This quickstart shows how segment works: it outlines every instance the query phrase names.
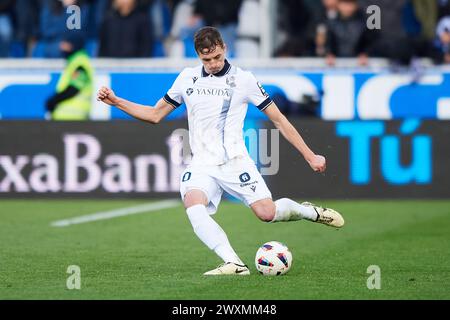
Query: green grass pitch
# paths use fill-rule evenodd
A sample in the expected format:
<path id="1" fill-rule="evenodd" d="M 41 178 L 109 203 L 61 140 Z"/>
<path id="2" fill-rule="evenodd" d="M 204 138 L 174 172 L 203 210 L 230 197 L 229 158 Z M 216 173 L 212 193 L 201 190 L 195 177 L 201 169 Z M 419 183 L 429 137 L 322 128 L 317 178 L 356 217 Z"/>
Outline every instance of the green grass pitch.
<path id="1" fill-rule="evenodd" d="M 230 241 L 243 260 L 250 266 L 252 274 L 247 277 L 204 277 L 202 273 L 217 266 L 221 261 L 195 237 L 181 204 L 175 208 L 59 228 L 49 226 L 52 221 L 108 210 L 138 205 L 144 201 L 88 200 L 0 200 L 0 299 L 295 299 L 450 299 L 450 201 L 387 201 L 315 201 L 341 211 L 346 219 L 345 227 L 338 230 L 326 226 L 305 221 L 270 224 L 260 222 L 244 205 L 223 201 L 215 218 L 228 234 Z M 288 274 L 276 277 L 265 277 L 257 273 L 254 264 L 254 256 L 261 243 L 275 239 L 287 244 L 293 253 L 293 266 Z M 69 290 L 66 286 L 68 265 L 78 265 L 81 270 L 81 290 Z M 367 289 L 367 279 L 372 275 L 366 271 L 370 265 L 378 265 L 381 271 L 381 289 Z"/>

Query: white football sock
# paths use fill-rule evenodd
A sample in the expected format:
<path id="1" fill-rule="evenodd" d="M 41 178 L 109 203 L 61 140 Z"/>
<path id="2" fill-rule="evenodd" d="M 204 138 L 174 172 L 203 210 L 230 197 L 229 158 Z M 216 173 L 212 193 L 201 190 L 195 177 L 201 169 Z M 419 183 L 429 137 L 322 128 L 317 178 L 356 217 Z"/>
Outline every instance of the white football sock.
<path id="1" fill-rule="evenodd" d="M 231 246 L 227 237 L 224 231 L 209 215 L 204 205 L 194 205 L 186 210 L 189 219 L 198 238 L 207 246 L 212 250 L 225 262 L 231 262 L 242 265 L 244 264 L 237 255 Z"/>
<path id="2" fill-rule="evenodd" d="M 312 221 L 316 221 L 317 217 L 317 213 L 312 206 L 305 206 L 287 198 L 283 198 L 276 201 L 275 200 L 276 210 L 275 216 L 272 222 L 285 221 L 294 221 L 304 219 Z"/>

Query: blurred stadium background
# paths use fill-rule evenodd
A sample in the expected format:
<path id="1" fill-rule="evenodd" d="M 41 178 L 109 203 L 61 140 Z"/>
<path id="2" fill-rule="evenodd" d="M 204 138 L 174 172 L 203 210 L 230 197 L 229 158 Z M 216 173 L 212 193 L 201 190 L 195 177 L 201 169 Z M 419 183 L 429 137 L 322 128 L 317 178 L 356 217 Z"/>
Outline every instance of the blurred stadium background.
<path id="1" fill-rule="evenodd" d="M 185 0 L 85 0 L 0 0 L 0 299 L 396 299 L 450 299 L 450 199 L 450 144 L 450 0 L 377 0 L 239 0 L 219 1 Z M 192 36 L 201 25 L 218 26 L 228 45 L 230 62 L 253 72 L 268 92 L 317 153 L 328 157 L 328 171 L 321 176 L 313 173 L 282 138 L 277 150 L 277 135 L 268 129 L 273 128 L 256 108 L 250 105 L 244 128 L 250 153 L 263 172 L 275 198 L 283 196 L 329 205 L 343 212 L 348 225 L 338 232 L 307 223 L 266 225 L 257 221 L 248 209 L 228 197 L 216 217 L 229 235 L 232 244 L 252 268 L 253 274 L 247 279 L 203 279 L 200 274 L 220 261 L 195 238 L 179 200 L 179 175 L 185 166 L 181 153 L 183 138 L 178 129 L 187 127 L 185 106 L 176 109 L 164 122 L 155 127 L 132 120 L 122 112 L 95 101 L 95 92 L 103 85 L 109 86 L 120 96 L 150 106 L 163 96 L 183 67 L 197 65 Z M 85 49 L 95 72 L 89 83 L 91 90 L 89 109 L 83 121 L 56 121 L 48 107 L 67 64 L 60 45 L 75 34 Z M 284 241 L 293 251 L 294 267 L 286 276 L 272 279 L 258 276 L 252 264 L 258 245 L 270 240 Z M 69 290 L 66 285 L 68 265 L 81 266 L 81 290 Z M 370 264 L 381 268 L 382 289 L 370 291 L 366 284 Z M 381 15 L 381 29 L 369 29 L 367 7 L 377 4 Z M 68 30 L 68 19 L 81 22 L 80 29 Z M 94 213 L 119 217 L 96 221 Z M 261 151 L 270 140 L 269 152 Z M 81 9 L 76 16 L 75 4 Z"/>

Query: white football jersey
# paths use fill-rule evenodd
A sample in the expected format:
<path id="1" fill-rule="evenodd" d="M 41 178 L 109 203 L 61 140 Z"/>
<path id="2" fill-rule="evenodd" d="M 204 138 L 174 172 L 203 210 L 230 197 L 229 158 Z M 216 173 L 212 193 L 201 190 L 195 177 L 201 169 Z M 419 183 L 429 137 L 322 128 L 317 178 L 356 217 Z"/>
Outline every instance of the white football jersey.
<path id="1" fill-rule="evenodd" d="M 192 68 L 185 68 L 179 75 L 163 99 L 175 108 L 185 103 L 187 107 L 190 145 L 193 156 L 191 164 L 210 165 L 220 165 L 225 163 L 229 160 L 239 156 L 250 158 L 246 149 L 243 134 L 243 127 L 249 101 L 262 111 L 272 103 L 271 99 L 256 79 L 252 73 L 231 65 L 225 60 L 225 66 L 219 73 L 212 75 L 208 74 L 202 65 Z"/>

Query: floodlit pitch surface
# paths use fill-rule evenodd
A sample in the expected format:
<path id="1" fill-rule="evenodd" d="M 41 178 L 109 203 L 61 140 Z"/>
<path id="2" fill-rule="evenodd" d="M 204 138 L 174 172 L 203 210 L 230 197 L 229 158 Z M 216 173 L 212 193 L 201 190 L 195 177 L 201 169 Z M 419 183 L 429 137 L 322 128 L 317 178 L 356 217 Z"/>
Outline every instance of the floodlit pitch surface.
<path id="1" fill-rule="evenodd" d="M 272 224 L 260 222 L 249 209 L 239 203 L 223 202 L 214 217 L 226 231 L 232 244 L 241 257 L 249 265 L 252 275 L 245 277 L 206 277 L 201 274 L 222 262 L 196 238 L 181 204 L 152 211 L 60 227 L 51 226 L 52 222 L 110 210 L 140 206 L 149 202 L 105 200 L 0 200 L 0 299 L 450 299 L 450 201 L 388 201 L 341 201 L 315 200 L 320 204 L 330 206 L 342 212 L 346 221 L 345 227 L 339 230 L 306 221 Z M 281 241 L 288 245 L 293 255 L 293 266 L 288 274 L 276 277 L 265 277 L 257 273 L 254 264 L 254 257 L 259 245 L 270 240 Z M 78 274 L 67 272 L 69 266 L 79 266 L 79 289 L 67 289 Z"/>

